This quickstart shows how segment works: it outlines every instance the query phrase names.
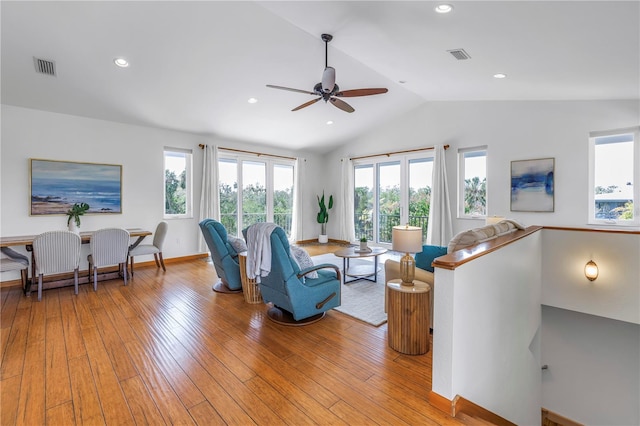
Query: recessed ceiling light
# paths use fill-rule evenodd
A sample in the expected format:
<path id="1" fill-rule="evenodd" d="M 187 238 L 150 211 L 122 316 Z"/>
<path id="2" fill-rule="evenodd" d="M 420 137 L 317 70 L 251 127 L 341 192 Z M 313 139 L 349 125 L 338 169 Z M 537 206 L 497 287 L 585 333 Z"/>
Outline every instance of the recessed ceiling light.
<path id="1" fill-rule="evenodd" d="M 258 100 L 256 98 L 252 97 L 250 98 L 249 98 L 247 102 L 251 104 L 254 104 L 258 102 Z"/>
<path id="2" fill-rule="evenodd" d="M 453 6 L 448 4 L 441 4 L 435 7 L 435 11 L 438 13 L 442 13 L 442 14 L 451 12 L 453 8 Z"/>
<path id="3" fill-rule="evenodd" d="M 507 75 L 503 73 L 495 73 L 493 77 L 497 79 L 502 79 L 507 77 Z"/>
<path id="4" fill-rule="evenodd" d="M 116 58 L 115 60 L 114 58 L 114 63 L 119 67 L 125 68 L 129 66 L 129 64 L 127 60 L 123 58 Z"/>
<path id="5" fill-rule="evenodd" d="M 331 120 L 329 120 L 325 123 L 328 125 L 331 125 L 335 123 Z"/>

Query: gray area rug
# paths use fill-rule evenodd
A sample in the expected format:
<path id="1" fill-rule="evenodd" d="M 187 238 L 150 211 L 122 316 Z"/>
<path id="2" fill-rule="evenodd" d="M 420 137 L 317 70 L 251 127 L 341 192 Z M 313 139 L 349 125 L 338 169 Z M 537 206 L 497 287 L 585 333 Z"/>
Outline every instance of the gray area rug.
<path id="1" fill-rule="evenodd" d="M 379 326 L 387 322 L 387 315 L 384 311 L 384 288 L 385 284 L 384 273 L 384 256 L 379 256 L 379 270 L 376 283 L 362 280 L 351 283 L 341 285 L 341 306 L 334 309 L 338 311 L 375 326 Z M 326 263 L 332 264 L 338 266 L 342 273 L 343 259 L 336 256 L 331 253 L 312 257 L 312 259 L 315 265 Z M 351 266 L 367 262 L 372 263 L 372 260 L 356 259 L 351 259 Z"/>

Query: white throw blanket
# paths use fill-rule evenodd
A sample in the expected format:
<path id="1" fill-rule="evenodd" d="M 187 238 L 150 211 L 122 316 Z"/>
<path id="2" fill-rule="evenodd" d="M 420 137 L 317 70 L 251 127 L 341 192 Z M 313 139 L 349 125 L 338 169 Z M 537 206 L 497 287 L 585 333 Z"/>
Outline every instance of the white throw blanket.
<path id="1" fill-rule="evenodd" d="M 259 284 L 261 276 L 266 276 L 270 273 L 271 265 L 271 254 L 270 235 L 277 226 L 275 223 L 258 223 L 251 226 L 247 229 L 247 257 L 246 270 L 248 279 L 255 279 Z"/>

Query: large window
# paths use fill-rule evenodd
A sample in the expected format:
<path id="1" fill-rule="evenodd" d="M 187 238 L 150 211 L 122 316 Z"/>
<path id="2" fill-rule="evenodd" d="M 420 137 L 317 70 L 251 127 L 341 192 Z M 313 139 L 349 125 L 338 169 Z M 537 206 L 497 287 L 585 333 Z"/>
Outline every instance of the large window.
<path id="1" fill-rule="evenodd" d="M 164 218 L 188 217 L 192 217 L 192 154 L 191 150 L 185 150 L 177 148 L 164 148 L 164 186 L 165 190 L 164 197 Z"/>
<path id="2" fill-rule="evenodd" d="M 357 239 L 364 237 L 371 241 L 379 243 L 391 243 L 392 227 L 401 224 L 423 227 L 423 239 L 426 235 L 429 213 L 432 179 L 433 157 L 423 154 L 419 156 L 392 156 L 379 161 L 371 160 L 356 162 L 354 166 L 354 222 Z"/>
<path id="3" fill-rule="evenodd" d="M 221 151 L 218 164 L 221 220 L 230 235 L 240 236 L 241 230 L 248 226 L 260 222 L 273 222 L 282 227 L 289 236 L 291 232 L 293 204 L 294 162 L 280 159 L 275 160 L 252 157 L 226 155 Z"/>
<path id="4" fill-rule="evenodd" d="M 598 224 L 634 225 L 640 224 L 638 208 L 640 173 L 640 160 L 638 128 L 626 129 L 591 133 L 589 141 L 589 156 L 590 160 L 589 169 L 589 223 Z"/>
<path id="5" fill-rule="evenodd" d="M 458 154 L 459 162 L 458 167 L 459 171 L 458 184 L 458 218 L 481 218 L 486 216 L 487 212 L 487 181 L 486 176 L 487 152 L 486 147 L 479 147 L 475 148 L 459 149 Z"/>

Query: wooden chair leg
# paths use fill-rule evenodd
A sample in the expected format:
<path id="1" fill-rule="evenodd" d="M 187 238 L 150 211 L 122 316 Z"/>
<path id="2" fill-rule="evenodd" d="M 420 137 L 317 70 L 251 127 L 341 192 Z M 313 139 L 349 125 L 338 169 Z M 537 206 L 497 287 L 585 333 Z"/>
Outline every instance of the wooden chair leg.
<path id="1" fill-rule="evenodd" d="M 131 275 L 133 278 L 134 272 L 134 258 L 132 255 L 130 258 L 130 269 Z"/>
<path id="2" fill-rule="evenodd" d="M 74 291 L 77 296 L 79 288 L 78 286 L 79 284 L 79 276 L 78 278 L 79 272 L 79 268 L 76 268 L 74 271 Z"/>
<path id="3" fill-rule="evenodd" d="M 38 280 L 38 301 L 41 301 L 42 293 L 42 284 L 43 276 L 44 275 L 40 274 Z"/>
<path id="4" fill-rule="evenodd" d="M 97 291 L 97 271 L 98 269 L 94 264 L 93 269 L 93 285 L 94 291 Z"/>
<path id="5" fill-rule="evenodd" d="M 167 272 L 166 271 L 166 268 L 164 262 L 162 254 L 162 252 L 159 252 L 158 254 L 163 271 Z"/>
<path id="6" fill-rule="evenodd" d="M 156 265 L 157 268 L 160 268 L 160 264 L 158 258 L 158 254 L 156 253 L 154 253 L 154 258 Z"/>
<path id="7" fill-rule="evenodd" d="M 127 286 L 128 282 L 128 276 L 127 263 L 125 260 L 125 263 L 123 265 L 123 269 L 124 285 Z"/>

